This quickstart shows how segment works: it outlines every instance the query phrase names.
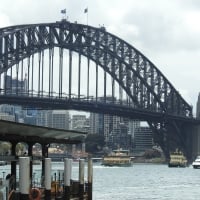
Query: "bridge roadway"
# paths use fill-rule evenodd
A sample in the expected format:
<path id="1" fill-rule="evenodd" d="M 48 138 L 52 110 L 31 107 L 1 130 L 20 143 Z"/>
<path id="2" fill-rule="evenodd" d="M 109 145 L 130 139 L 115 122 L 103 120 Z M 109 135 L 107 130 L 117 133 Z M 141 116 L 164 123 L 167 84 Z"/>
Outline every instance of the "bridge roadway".
<path id="1" fill-rule="evenodd" d="M 171 120 L 196 125 L 200 125 L 200 120 L 192 117 L 178 116 L 161 111 L 156 112 L 146 109 L 140 109 L 125 105 L 121 102 L 113 101 L 109 101 L 104 102 L 102 101 L 98 101 L 94 99 L 85 99 L 73 98 L 42 96 L 43 97 L 33 96 L 26 96 L 4 95 L 0 95 L 0 104 L 21 105 L 28 108 L 41 109 L 52 109 L 75 110 L 79 110 L 88 112 L 88 111 L 92 112 L 115 115 L 123 117 L 133 119 L 144 121 L 163 122 Z"/>

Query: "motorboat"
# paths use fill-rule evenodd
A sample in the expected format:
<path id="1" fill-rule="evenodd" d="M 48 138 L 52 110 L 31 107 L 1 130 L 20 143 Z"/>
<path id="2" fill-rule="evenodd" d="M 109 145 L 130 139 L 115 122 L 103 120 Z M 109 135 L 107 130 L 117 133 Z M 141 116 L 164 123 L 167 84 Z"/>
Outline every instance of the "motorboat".
<path id="1" fill-rule="evenodd" d="M 184 156 L 183 152 L 176 150 L 175 152 L 171 153 L 170 154 L 170 160 L 168 164 L 169 167 L 186 167 L 188 162 L 187 161 L 186 157 Z"/>
<path id="2" fill-rule="evenodd" d="M 200 168 L 200 156 L 197 156 L 195 160 L 192 164 L 193 168 L 198 169 L 196 168 Z"/>
<path id="3" fill-rule="evenodd" d="M 132 166 L 133 162 L 132 164 L 132 157 L 130 157 L 129 152 L 128 150 L 116 149 L 118 150 L 113 150 L 111 154 L 104 156 L 102 160 L 102 165 L 107 166 L 116 166 L 125 167 Z"/>

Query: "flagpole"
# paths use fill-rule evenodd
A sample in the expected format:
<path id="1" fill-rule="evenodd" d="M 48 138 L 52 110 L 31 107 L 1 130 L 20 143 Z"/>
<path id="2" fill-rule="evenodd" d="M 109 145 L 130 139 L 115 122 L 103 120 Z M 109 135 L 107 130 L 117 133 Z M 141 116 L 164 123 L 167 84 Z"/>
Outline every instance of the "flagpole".
<path id="1" fill-rule="evenodd" d="M 88 7 L 84 9 L 84 13 L 87 14 L 86 18 L 87 26 L 88 24 Z"/>
<path id="2" fill-rule="evenodd" d="M 87 26 L 88 24 L 88 10 L 87 12 Z"/>
<path id="3" fill-rule="evenodd" d="M 66 20 L 66 8 L 61 10 L 61 14 L 63 15 L 62 20 Z"/>

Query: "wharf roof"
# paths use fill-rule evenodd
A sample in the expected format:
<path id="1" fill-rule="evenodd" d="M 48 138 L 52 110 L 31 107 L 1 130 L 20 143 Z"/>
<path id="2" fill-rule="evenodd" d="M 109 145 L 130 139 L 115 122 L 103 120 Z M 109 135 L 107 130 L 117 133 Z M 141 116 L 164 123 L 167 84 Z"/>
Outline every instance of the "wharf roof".
<path id="1" fill-rule="evenodd" d="M 46 127 L 31 125 L 20 123 L 9 121 L 4 120 L 0 120 L 0 140 L 2 141 L 17 142 L 35 143 L 46 144 L 55 143 L 70 144 L 74 144 L 81 143 L 87 133 L 86 132 L 82 132 L 71 130 L 58 129 Z"/>

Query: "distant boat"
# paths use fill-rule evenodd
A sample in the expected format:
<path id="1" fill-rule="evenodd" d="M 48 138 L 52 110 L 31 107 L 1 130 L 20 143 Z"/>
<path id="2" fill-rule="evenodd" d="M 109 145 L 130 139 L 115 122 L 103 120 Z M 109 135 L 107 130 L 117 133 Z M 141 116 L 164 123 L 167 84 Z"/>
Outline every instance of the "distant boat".
<path id="1" fill-rule="evenodd" d="M 0 161 L 0 166 L 8 165 L 7 164 L 7 162 L 5 161 Z"/>
<path id="2" fill-rule="evenodd" d="M 102 160 L 102 158 L 97 157 L 93 157 L 92 160 L 94 162 L 101 162 Z"/>
<path id="3" fill-rule="evenodd" d="M 112 153 L 108 155 L 103 157 L 102 161 L 102 165 L 107 166 L 116 166 L 125 167 L 132 166 L 132 160 L 129 154 L 129 151 L 128 150 L 116 149 L 118 150 L 113 150 L 113 152 Z"/>
<path id="4" fill-rule="evenodd" d="M 193 168 L 198 169 L 196 168 L 200 168 L 200 156 L 197 156 L 197 157 L 193 163 L 192 164 Z"/>
<path id="5" fill-rule="evenodd" d="M 169 167 L 186 167 L 187 165 L 187 160 L 183 153 L 183 152 L 176 150 L 176 151 L 170 154 L 170 160 L 168 164 Z"/>

